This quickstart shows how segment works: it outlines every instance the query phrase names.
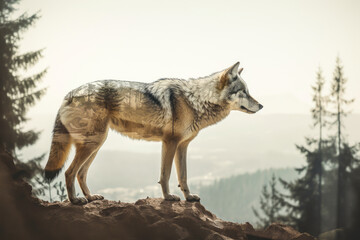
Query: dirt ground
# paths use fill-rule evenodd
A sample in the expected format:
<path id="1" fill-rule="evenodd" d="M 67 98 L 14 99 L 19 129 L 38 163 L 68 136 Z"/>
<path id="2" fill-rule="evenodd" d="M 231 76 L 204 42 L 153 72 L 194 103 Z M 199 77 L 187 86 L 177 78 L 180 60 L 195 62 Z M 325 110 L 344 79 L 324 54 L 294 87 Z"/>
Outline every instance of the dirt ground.
<path id="1" fill-rule="evenodd" d="M 127 203 L 105 200 L 95 201 L 82 206 L 76 206 L 68 202 L 60 202 L 50 203 L 39 200 L 31 195 L 31 187 L 21 179 L 11 157 L 5 153 L 0 153 L 0 239 L 73 239 L 77 238 L 86 239 L 154 239 L 158 240 L 165 239 L 205 239 L 209 240 L 234 239 L 245 239 L 311 240 L 316 239 L 306 233 L 299 233 L 290 227 L 275 223 L 263 231 L 256 231 L 249 223 L 241 224 L 223 221 L 207 210 L 199 202 L 193 203 L 184 201 L 176 202 L 165 201 L 157 198 L 140 199 L 135 203 Z"/>

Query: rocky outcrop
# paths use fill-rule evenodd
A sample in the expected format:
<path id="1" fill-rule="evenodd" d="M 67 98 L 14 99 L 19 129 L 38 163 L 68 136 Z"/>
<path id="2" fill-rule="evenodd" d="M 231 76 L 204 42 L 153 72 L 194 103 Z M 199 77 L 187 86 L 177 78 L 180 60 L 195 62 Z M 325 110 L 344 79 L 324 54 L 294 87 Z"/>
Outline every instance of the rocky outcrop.
<path id="1" fill-rule="evenodd" d="M 210 240 L 225 239 L 250 239 L 313 240 L 313 237 L 305 233 L 300 233 L 285 225 L 275 224 L 263 231 L 257 231 L 249 223 L 241 224 L 223 221 L 207 210 L 199 203 L 192 203 L 183 201 L 173 202 L 153 198 L 141 199 L 134 203 L 127 203 L 105 200 L 95 201 L 82 206 L 75 206 L 68 202 L 47 203 L 31 196 L 31 186 L 21 180 L 10 156 L 6 154 L 0 154 L 0 239 L 105 239 L 206 239 Z"/>

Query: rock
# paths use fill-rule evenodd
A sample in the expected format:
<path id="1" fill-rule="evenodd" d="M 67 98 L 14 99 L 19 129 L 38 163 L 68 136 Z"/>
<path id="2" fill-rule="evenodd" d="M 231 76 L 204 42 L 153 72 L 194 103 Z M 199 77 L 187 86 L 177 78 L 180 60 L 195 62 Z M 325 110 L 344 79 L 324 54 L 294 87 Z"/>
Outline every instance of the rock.
<path id="1" fill-rule="evenodd" d="M 196 239 L 216 240 L 243 239 L 274 239 L 313 240 L 314 238 L 306 233 L 302 234 L 287 226 L 275 223 L 263 231 L 256 231 L 250 223 L 240 224 L 224 221 L 218 218 L 198 202 L 190 202 L 182 201 L 176 202 L 155 198 L 140 199 L 134 203 L 125 203 L 117 201 L 97 200 L 82 206 L 73 205 L 68 201 L 51 203 L 32 197 L 31 192 L 31 187 L 19 178 L 11 156 L 3 153 L 0 156 L 0 239 L 127 239 L 181 239 L 185 240 Z"/>
<path id="2" fill-rule="evenodd" d="M 298 232 L 294 229 L 292 227 L 281 224 L 272 223 L 268 228 L 267 227 L 264 231 L 265 234 L 273 239 L 277 239 L 292 240 L 303 240 L 308 239 L 315 240 L 315 238 L 308 234 L 303 234 Z"/>

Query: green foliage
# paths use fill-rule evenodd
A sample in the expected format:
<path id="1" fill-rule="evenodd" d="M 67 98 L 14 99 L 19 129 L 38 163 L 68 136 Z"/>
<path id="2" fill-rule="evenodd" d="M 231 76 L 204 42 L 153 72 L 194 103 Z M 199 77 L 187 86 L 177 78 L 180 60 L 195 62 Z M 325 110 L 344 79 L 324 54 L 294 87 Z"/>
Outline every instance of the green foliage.
<path id="1" fill-rule="evenodd" d="M 35 193 L 36 195 L 40 189 L 37 189 L 37 178 L 42 175 L 42 171 L 43 171 L 41 166 L 40 163 L 43 158 L 45 154 L 44 154 L 40 156 L 29 160 L 30 161 L 24 162 L 16 158 L 14 158 L 15 166 L 16 164 L 17 169 L 19 169 L 19 174 L 21 174 L 21 177 L 25 180 L 32 185 L 34 194 Z"/>
<path id="2" fill-rule="evenodd" d="M 318 138 L 306 138 L 306 146 L 297 146 L 298 150 L 306 157 L 306 165 L 301 168 L 297 169 L 300 175 L 299 179 L 292 182 L 280 180 L 284 188 L 288 190 L 289 194 L 284 196 L 283 206 L 289 213 L 287 217 L 287 222 L 301 231 L 307 232 L 316 236 L 322 232 L 342 227 L 350 227 L 353 220 L 350 213 L 355 209 L 356 201 L 354 201 L 354 185 L 352 181 L 353 172 L 359 168 L 359 159 L 357 155 L 359 151 L 359 145 L 350 146 L 342 135 L 343 125 L 343 120 L 347 113 L 345 106 L 353 102 L 353 99 L 349 100 L 345 99 L 345 85 L 346 81 L 339 58 L 337 58 L 333 81 L 331 85 L 331 92 L 329 97 L 323 95 L 322 90 L 325 83 L 320 70 L 317 74 L 317 79 L 316 84 L 311 88 L 315 91 L 313 97 L 314 107 L 311 111 L 315 126 L 319 127 L 319 134 Z M 326 138 L 323 137 L 323 126 L 337 126 L 337 133 Z M 325 107 L 328 102 L 332 103 L 332 112 L 328 111 Z"/>
<path id="3" fill-rule="evenodd" d="M 317 73 L 316 74 L 316 81 L 314 86 L 312 86 L 313 94 L 313 99 L 314 106 L 311 110 L 311 112 L 313 120 L 313 125 L 315 126 L 319 126 L 320 134 L 321 135 L 322 135 L 321 131 L 323 127 L 327 125 L 327 122 L 325 118 L 329 113 L 326 108 L 327 103 L 329 102 L 329 99 L 326 95 L 325 97 L 323 92 L 325 81 L 324 77 L 323 77 L 321 68 L 319 68 Z"/>
<path id="4" fill-rule="evenodd" d="M 318 192 L 320 183 L 318 177 L 319 170 L 322 166 L 322 160 L 326 161 L 334 157 L 335 152 L 334 149 L 335 144 L 334 141 L 327 141 L 322 147 L 322 153 L 320 156 L 319 147 L 312 150 L 304 146 L 297 146 L 300 152 L 305 155 L 307 163 L 304 167 L 297 169 L 301 177 L 291 183 L 283 180 L 280 180 L 283 186 L 289 191 L 289 195 L 284 196 L 285 200 L 283 205 L 289 214 L 288 215 L 287 223 L 302 231 L 307 232 L 314 235 L 318 235 L 321 231 L 321 217 L 319 214 L 319 207 L 322 206 L 319 197 L 321 193 Z M 321 155 L 323 159 L 319 159 Z"/>
<path id="5" fill-rule="evenodd" d="M 46 199 L 47 199 L 51 202 L 56 201 L 64 201 L 67 197 L 66 190 L 65 186 L 62 181 L 56 182 L 51 185 L 43 176 L 43 169 L 40 163 L 44 157 L 45 154 L 41 155 L 41 156 L 31 159 L 26 162 L 21 161 L 17 158 L 13 158 L 18 171 L 17 175 L 23 179 L 27 182 L 32 186 L 32 193 L 37 196 L 41 196 Z M 52 194 L 53 190 L 55 190 L 56 194 L 53 199 Z"/>
<path id="6" fill-rule="evenodd" d="M 335 142 L 331 139 L 324 140 L 323 135 L 323 129 L 327 124 L 327 117 L 329 113 L 326 107 L 328 102 L 328 97 L 323 94 L 325 81 L 322 75 L 320 67 L 316 75 L 315 85 L 311 87 L 313 91 L 313 99 L 314 106 L 311 110 L 313 121 L 313 126 L 318 127 L 319 133 L 318 137 L 310 138 L 306 138 L 306 146 L 296 145 L 297 149 L 306 157 L 306 165 L 300 168 L 296 169 L 300 175 L 298 179 L 292 182 L 288 182 L 282 179 L 280 181 L 283 187 L 288 190 L 289 195 L 283 195 L 282 207 L 288 212 L 288 216 L 283 218 L 283 221 L 289 225 L 293 226 L 299 230 L 307 232 L 314 235 L 318 235 L 321 231 L 322 192 L 323 180 L 323 169 L 324 161 L 333 158 L 334 151 L 332 151 Z"/>
<path id="7" fill-rule="evenodd" d="M 13 154 L 15 153 L 15 149 L 19 149 L 34 144 L 40 133 L 32 130 L 24 131 L 21 125 L 28 120 L 25 115 L 28 109 L 35 104 L 36 100 L 38 100 L 45 94 L 45 89 L 39 89 L 36 87 L 46 73 L 46 69 L 32 76 L 20 76 L 21 72 L 25 72 L 31 67 L 35 65 L 42 56 L 42 50 L 34 51 L 21 54 L 18 51 L 22 33 L 35 23 L 39 16 L 38 14 L 29 15 L 25 12 L 15 19 L 11 19 L 11 15 L 16 11 L 15 5 L 20 1 L 17 0 L 0 0 L 0 95 L 0 124 L 1 128 L 0 137 L 0 147 Z"/>
<path id="8" fill-rule="evenodd" d="M 67 199 L 67 197 L 65 185 L 62 181 L 60 181 L 53 184 L 53 186 L 56 191 L 56 193 L 59 199 L 59 201 L 63 201 Z"/>
<path id="9" fill-rule="evenodd" d="M 43 158 L 45 154 L 39 157 L 24 162 L 15 157 L 15 150 L 34 144 L 37 140 L 40 133 L 33 130 L 23 130 L 23 125 L 27 121 L 26 114 L 30 107 L 34 105 L 44 94 L 46 89 L 38 89 L 38 85 L 46 73 L 46 69 L 35 74 L 23 76 L 29 69 L 35 65 L 42 56 L 43 50 L 32 51 L 24 53 L 19 53 L 19 43 L 22 38 L 22 33 L 34 24 L 39 18 L 38 13 L 30 15 L 24 13 L 14 19 L 12 17 L 16 11 L 16 6 L 20 0 L 0 0 L 0 103 L 0 124 L 1 128 L 0 135 L 0 147 L 14 156 L 17 167 L 21 170 L 22 175 L 32 186 L 34 195 L 42 195 L 46 189 L 51 187 L 45 184 L 42 176 L 43 172 L 40 162 Z"/>
<path id="10" fill-rule="evenodd" d="M 347 110 L 346 111 L 346 106 L 354 102 L 356 100 L 354 99 L 347 99 L 345 96 L 346 86 L 347 80 L 344 76 L 344 68 L 341 64 L 341 60 L 337 56 L 335 69 L 333 74 L 333 78 L 331 83 L 330 102 L 333 106 L 333 110 L 331 113 L 332 118 L 333 116 L 333 120 L 330 124 L 338 126 L 340 124 L 341 127 L 343 127 L 342 123 L 341 123 L 343 118 L 347 116 L 347 114 L 351 112 Z"/>
<path id="11" fill-rule="evenodd" d="M 46 180 L 42 177 L 35 177 L 37 184 L 35 185 L 39 187 L 36 188 L 36 195 L 48 198 L 49 202 L 59 201 L 63 201 L 68 198 L 67 197 L 65 185 L 62 181 L 58 181 L 58 182 L 52 184 L 48 181 Z M 55 190 L 56 194 L 53 198 L 53 190 Z"/>
<path id="12" fill-rule="evenodd" d="M 337 150 L 338 154 L 337 158 L 337 167 L 338 171 L 337 178 L 337 228 L 344 227 L 346 224 L 346 217 L 343 210 L 347 201 L 345 192 L 346 190 L 346 183 L 348 179 L 347 172 L 347 168 L 351 168 L 352 161 L 348 159 L 351 156 L 347 155 L 351 152 L 342 153 L 343 149 L 345 152 L 347 149 L 343 148 L 346 144 L 344 145 L 345 140 L 343 136 L 343 121 L 349 112 L 346 110 L 346 106 L 352 103 L 355 99 L 346 100 L 345 93 L 345 85 L 348 80 L 344 77 L 343 68 L 339 56 L 336 60 L 336 65 L 334 70 L 330 96 L 331 102 L 333 104 L 334 110 L 331 115 L 332 119 L 332 125 L 338 127 L 335 135 L 337 139 Z"/>
<path id="13" fill-rule="evenodd" d="M 344 218 L 343 227 L 350 227 L 354 219 L 352 215 L 356 207 L 353 205 L 358 205 L 360 199 L 355 199 L 353 194 L 359 191 L 359 186 L 356 182 L 356 172 L 358 172 L 360 168 L 358 153 L 359 155 L 359 144 L 351 146 L 345 142 L 342 147 L 342 154 L 341 158 L 348 163 L 349 167 L 346 171 L 342 188 L 342 194 L 341 198 L 343 198 L 345 203 L 341 208 Z M 323 199 L 322 204 L 323 208 L 322 215 L 322 231 L 325 232 L 337 228 L 337 218 L 338 178 L 338 169 L 336 164 L 332 164 L 324 174 Z M 334 140 L 334 146 L 332 147 L 333 155 L 332 162 L 337 161 L 338 157 L 336 153 L 336 145 Z"/>
<path id="14" fill-rule="evenodd" d="M 284 218 L 281 213 L 284 203 L 282 195 L 278 190 L 276 184 L 277 186 L 277 180 L 274 173 L 268 185 L 263 186 L 262 193 L 260 197 L 260 207 L 263 213 L 259 213 L 254 207 L 252 208 L 254 215 L 258 218 L 259 222 L 257 224 L 257 228 L 264 228 L 268 227 L 271 223 L 280 222 L 284 222 Z M 271 188 L 268 191 L 268 186 Z"/>

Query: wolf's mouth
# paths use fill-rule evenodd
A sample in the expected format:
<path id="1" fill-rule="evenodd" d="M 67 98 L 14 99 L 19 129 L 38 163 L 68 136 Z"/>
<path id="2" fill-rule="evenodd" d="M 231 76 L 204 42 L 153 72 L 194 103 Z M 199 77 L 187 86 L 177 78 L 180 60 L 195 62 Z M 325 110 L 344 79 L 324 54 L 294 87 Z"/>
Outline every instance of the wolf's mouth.
<path id="1" fill-rule="evenodd" d="M 243 106 L 239 107 L 243 110 L 244 110 L 248 113 L 255 113 L 255 111 L 252 111 Z"/>

